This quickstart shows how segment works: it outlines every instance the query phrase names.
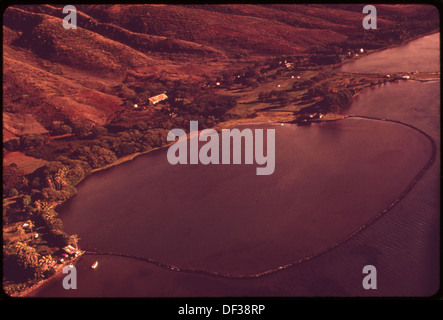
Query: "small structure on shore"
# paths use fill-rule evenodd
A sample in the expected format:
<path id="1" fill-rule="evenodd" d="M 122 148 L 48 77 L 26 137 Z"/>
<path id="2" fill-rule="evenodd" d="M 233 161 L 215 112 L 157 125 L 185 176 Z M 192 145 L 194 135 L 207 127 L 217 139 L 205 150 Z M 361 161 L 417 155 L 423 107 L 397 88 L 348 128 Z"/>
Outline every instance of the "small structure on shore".
<path id="1" fill-rule="evenodd" d="M 79 250 L 70 245 L 63 247 L 63 251 L 64 251 L 69 255 L 74 256 L 78 255 L 79 251 Z"/>

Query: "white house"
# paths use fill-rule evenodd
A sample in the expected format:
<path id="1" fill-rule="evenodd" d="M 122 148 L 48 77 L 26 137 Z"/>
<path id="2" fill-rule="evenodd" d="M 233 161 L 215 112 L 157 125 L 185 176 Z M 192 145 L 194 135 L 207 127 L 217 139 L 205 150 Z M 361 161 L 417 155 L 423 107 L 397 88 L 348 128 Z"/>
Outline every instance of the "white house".
<path id="1" fill-rule="evenodd" d="M 150 102 L 155 105 L 156 104 L 159 102 L 163 101 L 167 99 L 168 99 L 167 95 L 164 93 L 157 95 L 150 98 L 149 99 Z"/>

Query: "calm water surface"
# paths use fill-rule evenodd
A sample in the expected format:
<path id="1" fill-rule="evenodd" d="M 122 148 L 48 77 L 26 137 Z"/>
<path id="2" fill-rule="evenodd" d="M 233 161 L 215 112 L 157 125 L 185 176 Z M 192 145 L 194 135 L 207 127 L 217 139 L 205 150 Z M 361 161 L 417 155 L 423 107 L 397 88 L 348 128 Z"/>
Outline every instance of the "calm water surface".
<path id="1" fill-rule="evenodd" d="M 389 49 L 374 53 L 357 60 L 344 64 L 339 70 L 346 72 L 367 72 L 371 73 L 386 72 L 413 72 L 417 71 L 426 72 L 434 72 L 440 70 L 440 33 L 436 33 L 431 35 L 425 36 L 410 42 L 402 46 Z"/>
<path id="2" fill-rule="evenodd" d="M 431 152 L 430 141 L 416 131 L 395 123 L 353 118 L 338 122 L 315 124 L 309 127 L 261 125 L 263 129 L 276 128 L 276 170 L 272 176 L 255 176 L 255 165 L 220 166 L 172 166 L 167 162 L 164 150 L 154 152 L 117 167 L 93 175 L 79 186 L 77 195 L 60 209 L 66 232 L 80 235 L 80 247 L 138 255 L 182 267 L 199 269 L 234 275 L 249 275 L 288 264 L 323 251 L 343 239 L 373 218 L 399 195 L 429 159 Z M 258 279 L 230 279 L 172 271 L 139 260 L 110 256 L 84 256 L 78 264 L 78 289 L 65 291 L 60 277 L 34 293 L 35 296 L 129 297 L 138 296 L 162 297 L 197 296 L 431 296 L 438 288 L 439 256 L 439 190 L 440 160 L 438 156 L 432 167 L 397 206 L 347 242 L 313 259 Z M 439 146 L 440 81 L 422 83 L 404 81 L 370 89 L 359 95 L 346 113 L 399 120 L 413 125 L 431 135 Z M 362 267 L 368 264 L 376 265 L 378 272 L 378 290 L 367 291 L 362 288 Z M 414 56 L 421 44 L 423 51 L 434 51 L 435 36 L 433 42 L 425 37 L 410 43 L 402 54 Z M 403 67 L 396 51 L 385 50 L 394 68 Z M 440 65 L 431 60 L 421 71 L 438 71 Z M 376 62 L 365 62 L 366 57 L 356 62 L 355 66 L 365 64 L 375 68 Z M 96 260 L 100 261 L 99 268 L 92 270 L 88 267 Z"/>

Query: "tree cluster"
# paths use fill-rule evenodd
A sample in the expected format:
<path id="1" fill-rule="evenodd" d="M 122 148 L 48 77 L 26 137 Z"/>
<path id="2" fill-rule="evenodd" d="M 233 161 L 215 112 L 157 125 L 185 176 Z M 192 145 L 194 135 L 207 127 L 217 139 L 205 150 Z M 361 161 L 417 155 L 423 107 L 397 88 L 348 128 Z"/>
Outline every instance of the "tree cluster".
<path id="1" fill-rule="evenodd" d="M 349 89 L 345 89 L 339 91 L 335 93 L 330 93 L 326 94 L 323 98 L 322 104 L 324 108 L 327 112 L 337 112 L 341 109 L 340 108 L 344 106 L 350 102 L 352 98 L 352 93 Z"/>

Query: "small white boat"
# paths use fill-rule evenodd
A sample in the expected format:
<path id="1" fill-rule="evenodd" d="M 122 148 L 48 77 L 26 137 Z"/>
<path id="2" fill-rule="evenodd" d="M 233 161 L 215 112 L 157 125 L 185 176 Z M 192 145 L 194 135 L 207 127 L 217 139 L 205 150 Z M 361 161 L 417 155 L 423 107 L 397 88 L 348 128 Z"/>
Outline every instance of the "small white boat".
<path id="1" fill-rule="evenodd" d="M 96 261 L 91 267 L 91 269 L 95 269 L 98 265 L 98 261 Z"/>

